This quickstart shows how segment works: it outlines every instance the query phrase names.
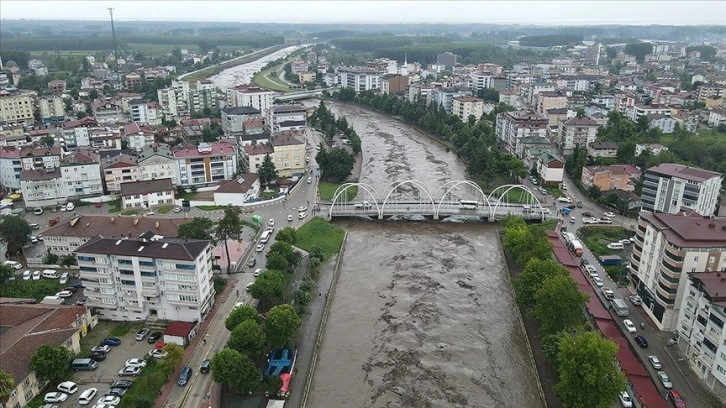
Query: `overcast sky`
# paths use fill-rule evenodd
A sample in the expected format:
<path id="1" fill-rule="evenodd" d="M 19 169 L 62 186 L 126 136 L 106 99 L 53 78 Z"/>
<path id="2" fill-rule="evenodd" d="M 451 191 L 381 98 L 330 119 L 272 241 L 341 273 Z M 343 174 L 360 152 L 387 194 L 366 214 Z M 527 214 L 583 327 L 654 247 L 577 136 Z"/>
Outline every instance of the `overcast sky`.
<path id="1" fill-rule="evenodd" d="M 673 24 L 677 25 L 726 24 L 726 1 L 495 1 L 313 1 L 305 0 L 289 1 L 115 1 L 47 1 L 1 0 L 0 5 L 0 17 L 4 19 L 61 19 L 108 20 L 107 7 L 113 7 L 115 20 L 134 20 L 256 22 L 308 23 L 358 22 L 362 23 L 419 22 L 462 23 L 515 23 L 545 25 L 560 24 Z"/>

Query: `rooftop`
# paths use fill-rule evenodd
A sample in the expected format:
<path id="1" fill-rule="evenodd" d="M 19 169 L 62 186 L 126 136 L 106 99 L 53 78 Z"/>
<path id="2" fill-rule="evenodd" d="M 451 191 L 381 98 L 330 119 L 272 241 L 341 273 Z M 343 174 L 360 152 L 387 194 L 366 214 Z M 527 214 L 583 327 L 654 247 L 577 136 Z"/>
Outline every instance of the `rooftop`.
<path id="1" fill-rule="evenodd" d="M 271 110 L 274 113 L 278 113 L 299 112 L 307 112 L 307 108 L 304 105 L 300 104 L 290 104 L 288 105 L 277 105 L 272 107 Z"/>
<path id="2" fill-rule="evenodd" d="M 250 190 L 254 182 L 258 180 L 259 176 L 253 173 L 245 173 L 235 180 L 224 181 L 214 193 L 238 193 L 243 194 Z"/>
<path id="3" fill-rule="evenodd" d="M 279 134 L 270 138 L 270 141 L 273 146 L 278 146 L 299 145 L 304 145 L 304 142 L 294 137 L 287 134 Z"/>
<path id="4" fill-rule="evenodd" d="M 563 122 L 564 125 L 569 126 L 598 126 L 597 122 L 588 117 L 582 117 L 576 116 L 572 118 Z"/>
<path id="5" fill-rule="evenodd" d="M 204 240 L 198 240 L 163 238 L 155 241 L 145 240 L 135 237 L 122 239 L 98 237 L 89 241 L 76 249 L 76 254 L 96 254 L 164 259 L 188 261 L 195 261 L 199 256 L 210 245 L 210 241 Z"/>
<path id="6" fill-rule="evenodd" d="M 48 180 L 61 177 L 61 172 L 59 167 L 54 167 L 51 169 L 43 168 L 36 170 L 21 170 L 21 180 Z"/>
<path id="7" fill-rule="evenodd" d="M 702 182 L 713 177 L 724 177 L 721 173 L 714 172 L 707 170 L 671 163 L 663 163 L 661 164 L 650 168 L 646 170 L 649 173 L 653 173 L 673 177 L 677 177 L 692 181 Z"/>
<path id="8" fill-rule="evenodd" d="M 714 217 L 713 219 L 695 214 L 689 216 L 661 213 L 652 213 L 644 211 L 640 213 L 640 218 L 646 220 L 667 237 L 668 241 L 677 246 L 683 248 L 711 248 L 726 247 L 726 217 Z"/>
<path id="9" fill-rule="evenodd" d="M 159 192 L 173 191 L 174 189 L 171 178 L 166 178 L 160 179 L 142 181 L 126 182 L 121 184 L 121 195 L 123 196 L 154 193 Z"/>
<path id="10" fill-rule="evenodd" d="M 268 143 L 262 143 L 258 144 L 252 145 L 247 145 L 243 147 L 243 149 L 247 155 L 261 155 L 272 154 L 274 153 L 274 149 L 272 145 Z"/>
<path id="11" fill-rule="evenodd" d="M 173 153 L 176 158 L 185 158 L 222 155 L 232 155 L 236 154 L 234 146 L 225 142 L 217 142 L 206 145 L 209 148 L 202 151 L 197 147 L 184 147 L 173 150 Z"/>
<path id="12" fill-rule="evenodd" d="M 720 304 L 722 306 L 726 306 L 726 273 L 722 272 L 693 272 L 688 274 L 690 279 L 708 295 L 710 301 Z"/>
<path id="13" fill-rule="evenodd" d="M 259 115 L 261 112 L 257 109 L 252 107 L 242 106 L 226 108 L 221 109 L 221 113 L 222 112 L 228 115 Z"/>
<path id="14" fill-rule="evenodd" d="M 64 166 L 82 165 L 86 164 L 99 163 L 100 159 L 99 154 L 89 151 L 78 150 L 71 153 L 64 157 L 61 161 L 61 165 Z"/>
<path id="15" fill-rule="evenodd" d="M 192 220 L 185 218 L 173 218 L 121 217 L 98 215 L 81 215 L 73 219 L 60 222 L 44 232 L 44 236 L 55 236 L 92 238 L 98 236 L 109 238 L 126 237 L 135 237 L 145 232 L 151 231 L 158 235 L 166 237 L 176 237 L 180 226 Z"/>

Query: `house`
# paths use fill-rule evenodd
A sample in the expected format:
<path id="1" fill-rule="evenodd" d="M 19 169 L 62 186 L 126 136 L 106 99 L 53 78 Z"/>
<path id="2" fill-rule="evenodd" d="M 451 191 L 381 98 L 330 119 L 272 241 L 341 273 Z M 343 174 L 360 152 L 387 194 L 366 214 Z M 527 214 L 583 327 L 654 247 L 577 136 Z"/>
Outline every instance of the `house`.
<path id="1" fill-rule="evenodd" d="M 76 250 L 81 279 L 86 287 L 84 294 L 87 298 L 87 307 L 95 309 L 100 318 L 117 321 L 142 321 L 148 319 L 169 320 L 196 324 L 205 318 L 212 306 L 214 298 L 211 246 L 208 240 L 177 239 L 167 238 L 148 232 L 138 237 L 97 237 L 85 243 Z M 177 327 L 172 323 L 167 328 Z"/>
<path id="2" fill-rule="evenodd" d="M 587 150 L 588 156 L 593 157 L 613 158 L 617 157 L 617 153 L 618 149 L 617 143 L 613 142 L 592 142 L 587 145 Z"/>
<path id="3" fill-rule="evenodd" d="M 140 208 L 144 209 L 162 205 L 174 205 L 175 191 L 171 178 L 162 179 L 126 182 L 120 184 L 120 192 L 122 204 L 121 209 L 135 209 Z"/>
<path id="4" fill-rule="evenodd" d="M 710 127 L 718 127 L 719 125 L 726 124 L 726 108 L 723 109 L 719 108 L 716 108 L 709 110 L 707 122 Z"/>
<path id="5" fill-rule="evenodd" d="M 559 140 L 558 147 L 560 151 L 567 155 L 571 154 L 575 146 L 587 146 L 596 140 L 597 134 L 597 130 L 599 126 L 597 122 L 587 117 L 581 117 L 577 116 L 570 119 L 564 120 L 560 120 L 559 124 L 558 139 Z"/>
<path id="6" fill-rule="evenodd" d="M 647 116 L 650 122 L 648 127 L 652 129 L 657 128 L 664 134 L 669 134 L 674 132 L 675 126 L 678 122 L 677 120 L 669 115 L 657 114 Z"/>
<path id="7" fill-rule="evenodd" d="M 720 173 L 671 163 L 663 163 L 659 165 L 649 168 L 645 172 L 642 194 L 642 210 L 675 214 L 692 211 L 704 216 L 709 216 L 714 214 L 724 176 Z"/>
<path id="8" fill-rule="evenodd" d="M 138 151 L 142 151 L 145 147 L 150 146 L 154 143 L 154 132 L 150 127 L 141 125 L 137 122 L 133 122 L 125 125 L 122 129 L 123 136 L 126 140 L 129 148 Z"/>
<path id="9" fill-rule="evenodd" d="M 136 237 L 146 232 L 150 231 L 157 235 L 172 238 L 176 237 L 180 226 L 185 223 L 191 221 L 191 218 L 158 218 L 136 217 L 125 217 L 98 215 L 80 215 L 70 219 L 64 220 L 44 231 L 44 245 L 46 250 L 61 256 L 73 253 L 82 245 L 94 238 L 99 236 L 106 237 Z"/>
<path id="10" fill-rule="evenodd" d="M 269 143 L 259 143 L 257 144 L 249 144 L 243 145 L 242 150 L 247 162 L 249 171 L 252 173 L 257 173 L 257 171 L 264 161 L 266 156 L 270 155 L 272 160 L 272 155 L 274 155 L 274 147 Z"/>
<path id="11" fill-rule="evenodd" d="M 171 150 L 177 162 L 179 170 L 180 185 L 190 185 L 201 186 L 231 179 L 232 175 L 236 173 L 238 168 L 237 157 L 237 146 L 224 141 L 211 143 L 200 143 L 196 148 L 188 146 Z"/>
<path id="12" fill-rule="evenodd" d="M 7 298 L 0 298 L 0 333 L 0 369 L 10 375 L 14 381 L 14 386 L 9 392 L 9 399 L 3 402 L 6 407 L 23 407 L 40 394 L 47 383 L 38 379 L 30 364 L 31 359 L 40 345 L 64 346 L 73 356 L 81 351 L 80 341 L 98 322 L 96 317 L 91 314 L 91 309 L 81 306 L 34 304 L 35 299 Z"/>
<path id="13" fill-rule="evenodd" d="M 21 188 L 20 181 L 20 175 L 22 170 L 22 166 L 20 158 L 20 153 L 21 149 L 15 146 L 0 146 L 0 190 L 6 192 L 13 192 Z"/>
<path id="14" fill-rule="evenodd" d="M 257 198 L 260 191 L 260 187 L 259 176 L 254 173 L 244 173 L 236 179 L 225 181 L 214 192 L 214 204 L 220 206 L 227 205 L 243 206 L 248 200 Z"/>
<path id="15" fill-rule="evenodd" d="M 626 203 L 627 210 L 635 210 L 641 208 L 641 201 L 640 197 L 632 191 L 627 191 L 616 189 L 610 192 L 617 195 L 618 199 L 622 202 Z"/>
<path id="16" fill-rule="evenodd" d="M 618 189 L 625 191 L 631 191 L 635 188 L 631 183 L 631 179 L 639 178 L 640 173 L 634 166 L 628 165 L 611 165 L 607 166 L 591 166 L 583 167 L 581 178 L 581 182 L 585 188 L 589 188 L 596 185 L 602 191 L 606 191 Z"/>
<path id="17" fill-rule="evenodd" d="M 106 190 L 110 194 L 120 193 L 121 189 L 121 184 L 127 182 L 140 181 L 140 169 L 138 165 L 136 157 L 124 154 L 121 154 L 102 161 L 102 165 Z"/>
<path id="18" fill-rule="evenodd" d="M 640 156 L 645 150 L 649 151 L 652 156 L 656 156 L 664 151 L 668 151 L 668 147 L 662 145 L 657 143 L 651 144 L 636 144 L 635 151 L 635 157 Z"/>
<path id="19" fill-rule="evenodd" d="M 564 169 L 564 162 L 554 149 L 549 147 L 532 147 L 525 150 L 523 160 L 527 169 L 534 169 L 545 184 L 553 185 L 557 185 L 563 181 Z"/>
<path id="20" fill-rule="evenodd" d="M 188 322 L 172 321 L 167 326 L 164 332 L 164 336 L 163 341 L 166 343 L 173 343 L 185 347 L 193 340 L 197 333 L 197 327 L 196 322 L 192 323 Z"/>
<path id="21" fill-rule="evenodd" d="M 463 96 L 459 96 L 452 98 L 452 113 L 458 117 L 464 122 L 468 121 L 469 117 L 473 116 L 477 122 L 484 113 L 484 100 L 468 95 Z"/>
<path id="22" fill-rule="evenodd" d="M 268 111 L 266 129 L 268 131 L 273 135 L 286 131 L 295 130 L 304 130 L 306 125 L 307 113 L 307 108 L 301 104 L 291 104 L 287 105 L 276 105 L 271 107 Z"/>

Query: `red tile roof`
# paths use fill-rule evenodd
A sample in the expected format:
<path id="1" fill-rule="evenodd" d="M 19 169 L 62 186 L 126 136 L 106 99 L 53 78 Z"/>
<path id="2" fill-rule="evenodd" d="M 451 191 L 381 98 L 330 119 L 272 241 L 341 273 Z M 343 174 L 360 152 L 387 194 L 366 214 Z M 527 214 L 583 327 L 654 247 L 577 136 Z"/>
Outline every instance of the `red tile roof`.
<path id="1" fill-rule="evenodd" d="M 166 335 L 183 337 L 187 337 L 195 327 L 195 323 L 186 322 L 172 321 L 168 325 L 164 333 Z"/>

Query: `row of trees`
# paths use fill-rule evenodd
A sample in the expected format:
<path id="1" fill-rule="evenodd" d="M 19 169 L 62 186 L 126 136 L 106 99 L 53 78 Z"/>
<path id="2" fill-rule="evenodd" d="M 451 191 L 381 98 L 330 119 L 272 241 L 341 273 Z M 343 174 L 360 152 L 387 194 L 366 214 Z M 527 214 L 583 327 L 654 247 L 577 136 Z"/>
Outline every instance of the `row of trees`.
<path id="1" fill-rule="evenodd" d="M 326 140 L 332 142 L 337 132 L 341 133 L 347 137 L 350 142 L 350 146 L 355 154 L 361 152 L 361 142 L 360 138 L 352 127 L 348 124 L 347 119 L 343 116 L 337 118 L 327 107 L 322 100 L 319 105 L 309 119 L 309 124 L 317 130 L 324 134 Z M 353 91 L 352 88 L 343 88 L 339 93 L 339 99 L 348 101 L 347 96 L 341 96 L 341 92 L 345 94 L 346 91 Z"/>
<path id="2" fill-rule="evenodd" d="M 527 170 L 519 159 L 507 153 L 503 153 L 497 148 L 494 130 L 492 126 L 496 119 L 496 114 L 514 109 L 504 104 L 499 105 L 489 114 L 478 118 L 471 116 L 465 121 L 445 111 L 444 107 L 434 103 L 427 105 L 422 99 L 413 102 L 388 94 L 378 95 L 369 90 L 351 98 L 345 88 L 333 94 L 334 97 L 344 100 L 352 100 L 384 113 L 400 117 L 409 124 L 435 136 L 453 147 L 457 155 L 466 162 L 468 173 L 483 186 L 490 187 L 495 179 L 514 181 L 527 175 Z"/>
<path id="3" fill-rule="evenodd" d="M 523 311 L 538 323 L 542 340 L 541 347 L 546 358 L 555 367 L 559 377 L 555 390 L 565 406 L 574 407 L 610 407 L 617 398 L 618 393 L 625 389 L 626 381 L 616 363 L 617 345 L 594 331 L 588 331 L 586 324 L 586 305 L 588 297 L 581 292 L 567 269 L 552 258 L 552 247 L 542 226 L 528 226 L 520 217 L 507 217 L 502 224 L 505 228 L 503 244 L 518 265 L 523 266 L 522 270 L 513 280 L 516 301 Z"/>
<path id="4" fill-rule="evenodd" d="M 347 119 L 343 116 L 337 118 L 327 107 L 322 100 L 319 105 L 309 119 L 309 122 L 312 127 L 321 132 L 329 143 L 331 144 L 337 134 L 343 134 L 350 141 L 350 145 L 355 155 L 361 151 L 361 142 L 360 138 L 352 127 L 348 124 Z M 333 182 L 341 182 L 348 178 L 351 174 L 355 163 L 355 158 L 346 149 L 340 148 L 335 148 L 329 149 L 322 143 L 320 143 L 316 157 L 316 162 L 319 167 L 322 179 Z"/>

